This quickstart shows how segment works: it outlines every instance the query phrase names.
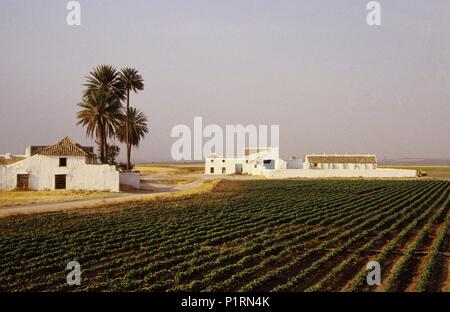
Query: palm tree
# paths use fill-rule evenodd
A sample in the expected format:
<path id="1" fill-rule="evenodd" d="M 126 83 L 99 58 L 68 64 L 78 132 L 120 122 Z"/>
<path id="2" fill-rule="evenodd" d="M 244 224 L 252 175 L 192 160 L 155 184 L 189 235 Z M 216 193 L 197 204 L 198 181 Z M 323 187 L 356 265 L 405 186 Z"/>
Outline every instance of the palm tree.
<path id="1" fill-rule="evenodd" d="M 115 67 L 108 65 L 101 65 L 94 68 L 89 74 L 86 78 L 86 83 L 83 85 L 86 87 L 83 94 L 83 97 L 89 96 L 89 93 L 94 90 L 107 92 L 113 95 L 121 100 L 125 100 L 125 93 L 123 87 L 122 82 L 119 76 L 119 73 Z"/>
<path id="2" fill-rule="evenodd" d="M 98 90 L 92 90 L 83 97 L 82 102 L 78 104 L 82 109 L 77 113 L 78 125 L 86 126 L 86 132 L 87 136 L 96 138 L 100 144 L 101 155 L 100 156 L 102 163 L 107 163 L 108 159 L 108 153 L 107 138 L 114 136 L 116 130 L 119 126 L 122 119 L 121 106 L 120 100 L 114 95 L 106 91 Z"/>
<path id="3" fill-rule="evenodd" d="M 85 89 L 83 93 L 82 103 L 86 104 L 89 108 L 84 110 L 83 114 L 87 114 L 87 110 L 91 110 L 91 115 L 96 109 L 99 114 L 106 113 L 106 116 L 110 114 L 115 115 L 114 109 L 120 110 L 120 101 L 125 99 L 125 93 L 120 79 L 119 78 L 119 73 L 115 67 L 107 65 L 100 65 L 93 69 L 86 78 Z M 101 144 L 102 152 L 101 159 L 102 163 L 107 163 L 107 153 L 108 149 L 107 138 L 114 136 L 114 125 L 102 125 L 102 121 L 98 121 L 98 125 L 99 129 L 95 129 L 96 135 Z M 87 135 L 93 136 L 93 132 L 88 125 Z M 78 124 L 84 124 L 81 120 Z M 115 123 L 118 118 L 114 117 Z"/>
<path id="4" fill-rule="evenodd" d="M 149 131 L 147 124 L 148 120 L 144 113 L 133 107 L 128 108 L 128 116 L 122 114 L 121 126 L 116 129 L 116 137 L 120 142 L 124 142 L 128 139 L 129 146 L 139 146 L 140 141 Z M 126 152 L 130 153 L 126 156 L 128 156 L 130 160 L 131 155 L 131 148 Z M 123 126 L 128 121 L 128 127 Z M 127 134 L 126 129 L 129 129 Z M 130 166 L 131 169 L 131 163 Z"/>
<path id="5" fill-rule="evenodd" d="M 124 124 L 125 130 L 125 136 L 124 141 L 126 145 L 127 161 L 127 170 L 131 170 L 131 147 L 132 145 L 130 136 L 132 132 L 127 130 L 130 126 L 131 121 L 130 120 L 131 115 L 130 106 L 130 93 L 132 90 L 135 94 L 140 90 L 144 90 L 144 85 L 143 78 L 136 69 L 126 67 L 121 70 L 119 74 L 119 79 L 121 83 L 122 90 L 124 91 L 126 100 L 126 110 L 125 114 L 127 117 Z"/>

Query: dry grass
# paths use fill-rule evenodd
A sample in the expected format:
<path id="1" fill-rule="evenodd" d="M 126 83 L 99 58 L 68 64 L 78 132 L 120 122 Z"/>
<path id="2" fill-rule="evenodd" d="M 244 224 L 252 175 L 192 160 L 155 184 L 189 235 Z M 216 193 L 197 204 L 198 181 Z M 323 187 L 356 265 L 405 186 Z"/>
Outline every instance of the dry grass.
<path id="1" fill-rule="evenodd" d="M 204 170 L 204 166 L 201 164 L 143 164 L 135 166 L 135 169 L 140 171 L 142 177 L 150 177 L 155 180 L 162 184 L 169 185 L 181 185 L 190 183 L 195 181 L 196 179 L 195 175 L 199 174 L 203 174 Z"/>
<path id="2" fill-rule="evenodd" d="M 63 190 L 41 191 L 20 191 L 16 190 L 14 191 L 0 191 L 0 207 L 11 206 L 46 203 L 50 203 L 67 201 L 85 199 L 110 197 L 115 195 L 109 192 L 91 191 Z"/>
<path id="3" fill-rule="evenodd" d="M 99 203 L 90 205 L 86 205 L 81 207 L 68 209 L 69 210 L 75 210 L 80 213 L 88 214 L 103 213 L 108 213 L 112 211 L 118 211 L 122 210 L 127 207 L 135 206 L 153 202 L 156 201 L 177 199 L 185 197 L 189 197 L 194 195 L 198 195 L 210 192 L 214 190 L 218 186 L 221 181 L 219 180 L 212 180 L 201 183 L 202 184 L 195 188 L 184 191 L 163 193 L 148 194 L 133 198 L 134 199 L 118 200 L 117 202 L 103 203 Z M 47 213 L 43 211 L 35 211 L 29 214 L 43 214 Z M 15 216 L 12 213 L 11 216 Z"/>
<path id="4" fill-rule="evenodd" d="M 382 168 L 407 169 L 427 171 L 428 177 L 443 179 L 450 179 L 450 166 L 446 165 L 409 165 L 405 166 L 397 165 L 389 166 L 391 165 L 380 165 L 377 167 Z"/>
<path id="5" fill-rule="evenodd" d="M 135 168 L 135 170 L 139 171 L 143 174 L 147 174 L 146 173 L 150 174 L 167 172 L 171 172 L 176 171 L 176 170 L 177 169 L 164 166 L 154 166 L 140 165 L 136 165 Z"/>
<path id="6" fill-rule="evenodd" d="M 158 181 L 163 184 L 170 185 L 181 185 L 190 183 L 195 181 L 196 180 L 195 178 L 181 177 L 179 178 L 167 179 L 159 179 Z"/>
<path id="7" fill-rule="evenodd" d="M 186 196 L 201 194 L 209 192 L 215 189 L 217 185 L 222 181 L 218 180 L 211 180 L 209 181 L 203 182 L 201 185 L 195 188 L 184 191 L 175 192 L 171 193 L 163 193 L 152 198 L 149 200 L 156 200 L 170 198 L 177 198 L 181 197 Z"/>
<path id="8" fill-rule="evenodd" d="M 134 168 L 142 173 L 164 173 L 179 174 L 200 173 L 204 173 L 204 165 L 195 163 L 196 164 L 172 164 L 166 163 L 168 164 L 138 164 Z"/>
<path id="9" fill-rule="evenodd" d="M 0 165 L 10 165 L 25 159 L 25 157 L 12 157 L 8 159 L 4 158 L 5 157 L 0 157 Z"/>

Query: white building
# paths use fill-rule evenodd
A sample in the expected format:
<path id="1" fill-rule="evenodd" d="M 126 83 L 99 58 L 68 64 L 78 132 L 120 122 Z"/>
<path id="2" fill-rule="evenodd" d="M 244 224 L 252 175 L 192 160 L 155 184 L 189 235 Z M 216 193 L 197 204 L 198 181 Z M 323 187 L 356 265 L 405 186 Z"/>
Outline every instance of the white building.
<path id="1" fill-rule="evenodd" d="M 31 146 L 26 149 L 26 154 L 21 157 L 10 156 L 9 160 L 0 165 L 0 190 L 24 189 L 37 190 L 53 190 L 58 189 L 81 190 L 91 190 L 119 192 L 121 184 L 131 185 L 138 188 L 140 183 L 139 176 L 139 172 L 119 172 L 115 166 L 104 164 L 97 164 L 95 155 L 92 147 L 85 147 L 75 143 L 70 138 L 66 137 L 56 144 L 48 146 Z"/>
<path id="2" fill-rule="evenodd" d="M 377 169 L 377 160 L 375 155 L 366 155 L 307 155 L 304 162 L 303 167 L 305 169 L 351 169 L 355 170 L 360 169 Z"/>
<path id="3" fill-rule="evenodd" d="M 289 178 L 394 178 L 417 177 L 417 170 L 391 169 L 381 169 L 377 168 L 377 159 L 375 155 L 307 155 L 303 164 L 303 168 L 298 160 L 293 157 L 287 162 L 279 158 L 279 148 L 269 148 L 265 149 L 246 149 L 243 157 L 226 157 L 214 154 L 205 159 L 205 174 L 241 174 L 260 175 L 270 178 L 276 178 L 278 179 Z"/>
<path id="4" fill-rule="evenodd" d="M 222 174 L 242 174 L 263 175 L 269 172 L 277 170 L 286 169 L 286 162 L 279 158 L 279 148 L 246 148 L 244 151 L 244 156 L 233 157 L 229 157 L 216 154 L 211 155 L 205 159 L 205 174 L 215 174 L 213 175 Z"/>

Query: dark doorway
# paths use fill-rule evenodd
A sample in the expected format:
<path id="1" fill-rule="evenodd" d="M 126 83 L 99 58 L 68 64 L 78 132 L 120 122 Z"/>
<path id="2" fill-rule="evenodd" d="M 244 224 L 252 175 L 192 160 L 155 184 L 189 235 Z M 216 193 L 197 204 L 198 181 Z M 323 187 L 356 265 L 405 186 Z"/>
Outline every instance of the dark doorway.
<path id="1" fill-rule="evenodd" d="M 27 190 L 29 186 L 29 175 L 27 174 L 18 174 L 17 177 L 17 184 L 16 186 L 18 190 Z"/>
<path id="2" fill-rule="evenodd" d="M 66 175 L 55 175 L 55 189 L 66 189 Z"/>

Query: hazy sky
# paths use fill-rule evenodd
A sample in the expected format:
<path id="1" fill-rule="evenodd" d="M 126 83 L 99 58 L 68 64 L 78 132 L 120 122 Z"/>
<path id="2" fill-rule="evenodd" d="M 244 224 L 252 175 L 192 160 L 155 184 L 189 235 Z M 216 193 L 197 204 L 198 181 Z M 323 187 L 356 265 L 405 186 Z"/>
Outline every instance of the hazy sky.
<path id="1" fill-rule="evenodd" d="M 76 124 L 75 117 L 85 75 L 96 65 L 130 66 L 139 70 L 145 79 L 145 91 L 131 97 L 131 103 L 145 112 L 150 118 L 151 134 L 134 153 L 136 161 L 170 160 L 170 148 L 175 139 L 170 137 L 171 128 L 177 124 L 193 125 L 193 116 L 202 116 L 205 124 L 280 124 L 280 148 L 283 157 L 312 153 L 376 153 L 380 158 L 417 157 L 450 158 L 450 0 L 380 0 L 382 7 L 382 26 L 370 28 L 366 23 L 366 0 L 293 0 L 271 1 L 257 0 L 151 1 L 81 0 L 81 26 L 71 27 L 66 24 L 66 0 L 0 0 L 0 152 L 23 153 L 25 146 L 32 144 L 51 144 L 68 135 L 82 144 L 92 144 L 92 140 L 86 138 L 84 129 Z"/>

